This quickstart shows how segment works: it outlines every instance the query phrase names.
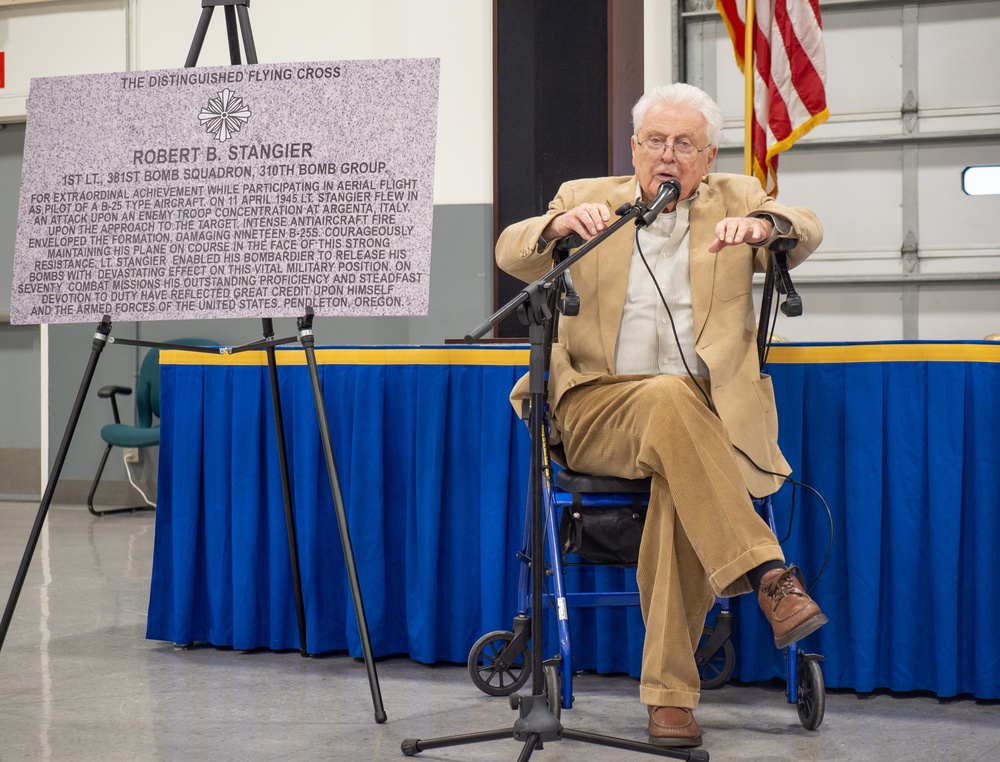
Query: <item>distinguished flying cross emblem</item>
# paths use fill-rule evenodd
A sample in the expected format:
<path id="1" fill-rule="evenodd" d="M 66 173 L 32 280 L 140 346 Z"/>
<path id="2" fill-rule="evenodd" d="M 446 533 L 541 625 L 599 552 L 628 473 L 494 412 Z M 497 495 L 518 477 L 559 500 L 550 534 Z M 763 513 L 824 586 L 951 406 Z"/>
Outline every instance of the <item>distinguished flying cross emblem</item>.
<path id="1" fill-rule="evenodd" d="M 214 134 L 217 140 L 223 142 L 242 129 L 252 114 L 249 108 L 245 105 L 242 97 L 233 94 L 227 87 L 215 97 L 210 99 L 207 106 L 201 110 L 198 117 L 204 126 L 207 132 Z"/>

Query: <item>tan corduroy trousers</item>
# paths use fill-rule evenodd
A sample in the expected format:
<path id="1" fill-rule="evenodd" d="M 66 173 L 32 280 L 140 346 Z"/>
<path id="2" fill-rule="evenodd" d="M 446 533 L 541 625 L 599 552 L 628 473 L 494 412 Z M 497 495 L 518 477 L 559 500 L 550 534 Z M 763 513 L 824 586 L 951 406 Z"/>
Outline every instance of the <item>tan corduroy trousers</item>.
<path id="1" fill-rule="evenodd" d="M 572 390 L 563 397 L 553 417 L 561 433 L 567 464 L 576 471 L 630 478 L 652 477 L 651 498 L 640 547 L 637 574 L 642 612 L 646 626 L 640 683 L 640 700 L 646 705 L 696 708 L 701 693 L 694 653 L 715 595 L 729 596 L 751 591 L 745 573 L 764 562 L 783 559 L 782 551 L 772 532 L 755 510 L 743 482 L 725 426 L 711 411 L 692 380 L 677 376 L 609 377 Z"/>

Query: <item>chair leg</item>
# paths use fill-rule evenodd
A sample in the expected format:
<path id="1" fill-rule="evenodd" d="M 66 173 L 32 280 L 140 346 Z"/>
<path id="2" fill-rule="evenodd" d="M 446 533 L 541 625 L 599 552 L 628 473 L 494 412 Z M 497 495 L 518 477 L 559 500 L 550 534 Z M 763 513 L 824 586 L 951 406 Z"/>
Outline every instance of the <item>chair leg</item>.
<path id="1" fill-rule="evenodd" d="M 143 505 L 101 510 L 95 510 L 93 503 L 95 495 L 113 445 L 108 444 L 104 451 L 93 482 L 88 495 L 87 507 L 90 513 L 95 516 L 118 513 L 129 512 L 134 512 L 140 510 L 152 510 L 152 506 Z"/>

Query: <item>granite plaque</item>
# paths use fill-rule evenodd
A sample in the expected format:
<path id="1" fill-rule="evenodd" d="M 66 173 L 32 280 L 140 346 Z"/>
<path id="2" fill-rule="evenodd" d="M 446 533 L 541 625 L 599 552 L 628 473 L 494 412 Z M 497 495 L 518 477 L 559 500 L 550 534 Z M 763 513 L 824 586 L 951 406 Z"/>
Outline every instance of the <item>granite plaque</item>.
<path id="1" fill-rule="evenodd" d="M 311 305 L 316 315 L 424 315 L 428 307 L 439 64 L 438 59 L 402 59 L 207 67 L 35 79 L 30 84 L 11 305 L 11 323 L 97 322 L 104 313 L 121 320 L 299 316 Z"/>

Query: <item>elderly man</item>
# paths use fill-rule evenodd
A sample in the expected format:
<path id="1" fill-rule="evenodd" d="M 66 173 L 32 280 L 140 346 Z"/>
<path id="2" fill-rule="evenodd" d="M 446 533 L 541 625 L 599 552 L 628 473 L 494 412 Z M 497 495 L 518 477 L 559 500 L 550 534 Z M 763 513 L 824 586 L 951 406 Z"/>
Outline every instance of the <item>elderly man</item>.
<path id="1" fill-rule="evenodd" d="M 675 746 L 698 746 L 703 740 L 692 711 L 699 703 L 700 683 L 694 655 L 713 598 L 755 591 L 780 647 L 808 635 L 828 620 L 804 590 L 794 567 L 785 568 L 782 549 L 749 500 L 775 492 L 790 469 L 777 447 L 777 421 L 771 380 L 758 372 L 751 276 L 766 265 L 764 247 L 776 238 L 793 237 L 799 242 L 787 255 L 791 267 L 803 261 L 822 241 L 822 226 L 809 210 L 781 205 L 766 195 L 754 177 L 710 173 L 723 125 L 718 105 L 697 87 L 675 84 L 654 89 L 634 104 L 631 146 L 635 175 L 565 182 L 545 214 L 510 226 L 499 237 L 495 254 L 500 268 L 528 282 L 546 273 L 555 241 L 576 233 L 586 241 L 607 228 L 617 207 L 638 200 L 650 204 L 664 181 L 677 180 L 681 194 L 646 228 L 623 226 L 572 268 L 573 283 L 582 303 L 579 316 L 562 318 L 552 353 L 548 392 L 554 441 L 561 441 L 568 467 L 584 472 L 631 478 L 652 477 L 651 498 L 639 553 L 637 576 L 646 627 L 639 698 L 647 707 L 650 741 Z"/>

